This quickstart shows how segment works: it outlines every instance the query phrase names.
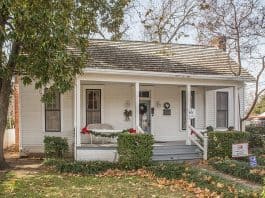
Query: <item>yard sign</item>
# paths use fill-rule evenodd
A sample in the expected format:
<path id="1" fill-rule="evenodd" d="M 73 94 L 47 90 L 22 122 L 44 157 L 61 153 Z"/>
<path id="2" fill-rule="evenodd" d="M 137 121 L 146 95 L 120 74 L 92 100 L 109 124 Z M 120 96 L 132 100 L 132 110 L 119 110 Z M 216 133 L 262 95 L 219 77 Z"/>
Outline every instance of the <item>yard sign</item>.
<path id="1" fill-rule="evenodd" d="M 248 156 L 248 143 L 242 143 L 240 144 L 233 144 L 232 147 L 232 156 L 233 158 L 240 157 L 244 157 Z"/>

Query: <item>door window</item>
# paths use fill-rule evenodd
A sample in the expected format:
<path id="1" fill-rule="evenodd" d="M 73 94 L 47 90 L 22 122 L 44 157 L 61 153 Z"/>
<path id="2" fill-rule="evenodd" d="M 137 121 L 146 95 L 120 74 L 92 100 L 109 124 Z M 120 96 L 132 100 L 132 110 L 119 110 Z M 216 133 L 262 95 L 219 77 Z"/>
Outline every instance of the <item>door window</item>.
<path id="1" fill-rule="evenodd" d="M 151 102 L 150 100 L 141 100 L 139 106 L 139 119 L 141 128 L 146 132 L 151 132 Z"/>
<path id="2" fill-rule="evenodd" d="M 87 89 L 86 92 L 86 124 L 92 124 L 101 123 L 101 90 L 99 89 Z"/>

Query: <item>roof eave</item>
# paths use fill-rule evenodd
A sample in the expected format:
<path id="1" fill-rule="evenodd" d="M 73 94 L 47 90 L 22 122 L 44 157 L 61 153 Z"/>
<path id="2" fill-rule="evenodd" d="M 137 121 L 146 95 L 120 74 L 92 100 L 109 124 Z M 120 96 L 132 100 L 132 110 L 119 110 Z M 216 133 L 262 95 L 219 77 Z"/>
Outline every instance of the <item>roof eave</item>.
<path id="1" fill-rule="evenodd" d="M 245 79 L 239 76 L 232 76 L 216 75 L 212 75 L 192 74 L 182 73 L 162 72 L 145 71 L 125 70 L 109 69 L 89 68 L 84 68 L 83 71 L 85 73 L 91 73 L 106 74 L 110 74 L 129 75 L 147 76 L 164 77 L 175 77 L 182 78 L 201 79 L 221 80 L 230 80 L 234 81 L 249 82 L 254 80 L 246 79 Z"/>

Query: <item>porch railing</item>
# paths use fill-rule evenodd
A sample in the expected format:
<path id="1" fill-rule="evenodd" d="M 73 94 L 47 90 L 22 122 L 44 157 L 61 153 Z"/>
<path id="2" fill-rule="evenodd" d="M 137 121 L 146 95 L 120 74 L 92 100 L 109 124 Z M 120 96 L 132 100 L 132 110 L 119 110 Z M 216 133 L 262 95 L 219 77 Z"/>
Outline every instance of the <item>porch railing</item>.
<path id="1" fill-rule="evenodd" d="M 143 129 L 139 126 L 137 126 L 137 132 L 140 133 L 145 133 Z"/>
<path id="2" fill-rule="evenodd" d="M 193 126 L 189 125 L 190 133 L 190 137 L 189 135 L 191 142 L 192 142 L 196 145 L 202 150 L 203 154 L 203 159 L 206 160 L 207 160 L 208 144 L 208 138 L 207 133 L 202 134 L 199 130 L 194 128 Z"/>

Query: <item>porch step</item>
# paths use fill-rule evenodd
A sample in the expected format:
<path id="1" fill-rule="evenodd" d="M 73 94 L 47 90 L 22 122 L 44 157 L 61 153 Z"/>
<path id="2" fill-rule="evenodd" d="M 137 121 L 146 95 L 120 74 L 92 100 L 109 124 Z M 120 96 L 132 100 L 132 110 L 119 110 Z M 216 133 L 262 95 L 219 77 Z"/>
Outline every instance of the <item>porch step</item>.
<path id="1" fill-rule="evenodd" d="M 152 158 L 153 161 L 185 161 L 198 159 L 202 159 L 202 156 L 201 156 L 197 154 L 185 154 L 180 155 L 162 155 L 160 156 L 154 155 Z"/>
<path id="2" fill-rule="evenodd" d="M 162 145 L 158 146 L 154 146 L 153 149 L 153 155 L 152 159 L 155 161 L 182 161 L 198 159 L 202 159 L 202 153 L 199 148 L 195 145 Z"/>

